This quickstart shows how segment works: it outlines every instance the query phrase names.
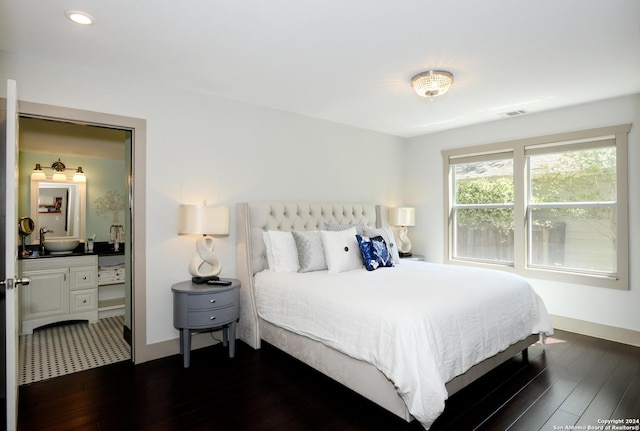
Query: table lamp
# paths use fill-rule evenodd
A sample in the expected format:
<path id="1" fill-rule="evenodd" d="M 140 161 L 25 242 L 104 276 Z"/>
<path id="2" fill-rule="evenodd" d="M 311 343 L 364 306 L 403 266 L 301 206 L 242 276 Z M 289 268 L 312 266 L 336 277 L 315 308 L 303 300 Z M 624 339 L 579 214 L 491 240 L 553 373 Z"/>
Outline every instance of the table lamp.
<path id="1" fill-rule="evenodd" d="M 407 226 L 415 226 L 415 209 L 410 207 L 401 207 L 397 208 L 389 208 L 389 222 L 391 225 L 400 227 L 399 232 L 399 236 L 397 246 L 400 257 L 407 257 L 412 255 L 411 250 L 411 242 L 408 237 L 407 232 Z"/>
<path id="2" fill-rule="evenodd" d="M 180 205 L 178 213 L 178 235 L 202 235 L 196 242 L 196 254 L 192 259 L 189 266 L 189 271 L 193 277 L 206 277 L 217 276 L 221 270 L 221 263 L 217 257 L 213 254 L 214 244 L 214 238 L 208 235 L 229 235 L 229 208 L 220 206 L 194 205 Z"/>

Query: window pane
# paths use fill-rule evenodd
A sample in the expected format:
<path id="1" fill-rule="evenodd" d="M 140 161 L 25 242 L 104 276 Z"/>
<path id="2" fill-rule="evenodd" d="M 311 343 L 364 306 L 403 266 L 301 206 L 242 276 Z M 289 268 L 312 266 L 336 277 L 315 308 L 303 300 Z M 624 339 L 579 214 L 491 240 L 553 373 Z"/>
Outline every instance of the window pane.
<path id="1" fill-rule="evenodd" d="M 513 263 L 513 198 L 514 194 L 513 177 L 513 159 L 496 159 L 457 164 L 454 169 L 454 224 L 453 229 L 455 249 L 454 258 L 481 260 L 499 263 Z M 473 204 L 473 208 L 459 207 Z M 501 207 L 486 207 L 500 205 Z"/>
<path id="2" fill-rule="evenodd" d="M 471 209 L 456 209 L 455 214 L 456 223 L 454 232 L 455 238 L 455 246 L 454 257 L 457 258 L 492 261 L 502 263 L 513 263 L 513 209 L 501 208 L 475 208 Z"/>
<path id="3" fill-rule="evenodd" d="M 513 159 L 500 160 L 488 161 L 460 164 L 455 165 L 454 174 L 455 198 L 455 204 L 490 204 L 513 203 Z"/>
<path id="4" fill-rule="evenodd" d="M 549 267 L 559 269 L 615 274 L 617 270 L 616 265 L 616 220 L 614 208 L 543 208 L 532 210 L 531 232 L 529 264 L 533 266 Z"/>
<path id="5" fill-rule="evenodd" d="M 616 200 L 616 152 L 615 147 L 602 148 L 532 156 L 529 157 L 531 177 L 531 200 L 535 203 L 570 202 L 603 202 Z"/>

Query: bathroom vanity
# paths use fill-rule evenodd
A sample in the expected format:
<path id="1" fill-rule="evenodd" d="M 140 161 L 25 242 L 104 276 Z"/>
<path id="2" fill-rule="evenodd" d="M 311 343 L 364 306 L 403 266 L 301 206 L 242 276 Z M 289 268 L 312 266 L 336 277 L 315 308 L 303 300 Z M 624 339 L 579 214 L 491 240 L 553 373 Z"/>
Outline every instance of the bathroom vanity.
<path id="1" fill-rule="evenodd" d="M 21 287 L 20 309 L 21 323 L 20 334 L 31 334 L 35 328 L 53 323 L 76 320 L 85 320 L 91 323 L 98 321 L 98 255 L 74 255 L 61 257 L 46 257 L 20 260 L 23 276 L 30 278 L 30 284 Z"/>
<path id="2" fill-rule="evenodd" d="M 125 294 L 127 285 L 124 250 L 106 242 L 94 242 L 91 249 L 83 242 L 86 237 L 86 178 L 78 180 L 55 181 L 51 178 L 32 175 L 30 182 L 30 217 L 31 223 L 25 225 L 30 232 L 24 229 L 22 245 L 19 249 L 22 276 L 30 278 L 30 284 L 20 288 L 20 308 L 21 334 L 32 334 L 34 329 L 54 323 L 72 321 L 86 321 L 93 323 L 102 318 L 125 314 Z M 31 232 L 38 232 L 40 236 L 30 244 L 25 245 L 24 237 Z M 117 232 L 120 240 L 123 232 Z"/>

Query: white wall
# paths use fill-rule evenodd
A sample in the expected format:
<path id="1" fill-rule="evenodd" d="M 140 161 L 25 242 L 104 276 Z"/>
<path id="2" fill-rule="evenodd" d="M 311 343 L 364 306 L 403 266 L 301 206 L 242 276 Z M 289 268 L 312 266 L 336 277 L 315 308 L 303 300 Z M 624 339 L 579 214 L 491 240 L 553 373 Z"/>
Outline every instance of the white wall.
<path id="1" fill-rule="evenodd" d="M 176 213 L 179 203 L 198 203 L 206 199 L 208 203 L 227 205 L 232 209 L 231 236 L 216 241 L 216 252 L 222 260 L 224 277 L 236 275 L 235 240 L 235 202 L 251 200 L 288 200 L 362 202 L 414 205 L 417 209 L 417 223 L 410 231 L 415 253 L 426 254 L 428 261 L 443 261 L 442 149 L 466 146 L 625 123 L 635 123 L 630 132 L 630 225 L 631 291 L 620 291 L 531 280 L 552 314 L 640 331 L 640 271 L 637 264 L 640 254 L 640 231 L 635 223 L 640 215 L 640 170 L 636 169 L 640 156 L 640 96 L 621 98 L 560 110 L 487 123 L 407 140 L 377 133 L 172 88 L 164 88 L 133 77 L 63 65 L 0 51 L 0 79 L 17 79 L 19 99 L 27 101 L 147 119 L 147 174 L 146 181 L 147 203 L 147 339 L 152 343 L 177 337 L 171 318 L 172 309 L 171 284 L 189 277 L 187 266 L 194 249 L 192 238 L 175 236 Z M 6 91 L 2 83 L 0 95 Z"/>
<path id="2" fill-rule="evenodd" d="M 404 204 L 416 207 L 416 226 L 410 229 L 413 248 L 417 253 L 425 254 L 428 260 L 438 262 L 444 261 L 444 240 L 443 179 L 441 150 L 505 141 L 515 139 L 629 123 L 633 123 L 629 136 L 629 177 L 630 291 L 624 291 L 559 283 L 535 279 L 530 280 L 536 291 L 542 296 L 550 313 L 554 315 L 632 330 L 640 331 L 640 268 L 638 264 L 640 257 L 640 229 L 637 222 L 640 218 L 640 171 L 637 167 L 640 160 L 640 96 L 630 96 L 558 110 L 492 122 L 409 139 L 406 143 Z"/>
<path id="3" fill-rule="evenodd" d="M 257 107 L 178 89 L 161 87 L 133 77 L 111 75 L 105 72 L 68 66 L 0 51 L 0 78 L 17 80 L 19 100 L 147 119 L 147 177 L 135 180 L 146 181 L 147 205 L 147 337 L 149 344 L 178 337 L 172 323 L 171 284 L 189 278 L 187 267 L 195 248 L 193 238 L 176 236 L 177 207 L 181 203 L 207 203 L 231 206 L 232 211 L 230 237 L 217 240 L 215 251 L 222 261 L 222 276 L 236 276 L 235 235 L 235 203 L 253 200 L 329 201 L 379 203 L 394 205 L 399 203 L 404 139 L 274 110 Z M 6 92 L 6 85 L 2 84 L 0 94 Z"/>

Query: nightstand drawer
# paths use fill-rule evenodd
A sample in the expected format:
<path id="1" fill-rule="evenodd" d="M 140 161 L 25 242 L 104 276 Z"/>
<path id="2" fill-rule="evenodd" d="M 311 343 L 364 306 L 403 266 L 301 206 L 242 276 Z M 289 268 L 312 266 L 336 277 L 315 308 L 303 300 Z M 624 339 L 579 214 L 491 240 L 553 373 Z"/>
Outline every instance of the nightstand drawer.
<path id="1" fill-rule="evenodd" d="M 232 289 L 226 291 L 195 295 L 189 295 L 187 301 L 188 310 L 202 310 L 223 307 L 233 305 L 236 301 L 237 289 Z"/>
<path id="2" fill-rule="evenodd" d="M 211 310 L 190 312 L 188 316 L 188 325 L 190 328 L 209 327 L 226 324 L 237 319 L 238 315 L 237 307 L 233 306 L 228 306 L 228 307 Z"/>

